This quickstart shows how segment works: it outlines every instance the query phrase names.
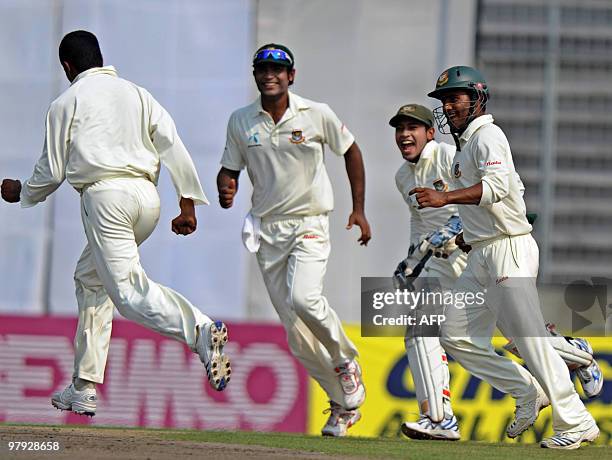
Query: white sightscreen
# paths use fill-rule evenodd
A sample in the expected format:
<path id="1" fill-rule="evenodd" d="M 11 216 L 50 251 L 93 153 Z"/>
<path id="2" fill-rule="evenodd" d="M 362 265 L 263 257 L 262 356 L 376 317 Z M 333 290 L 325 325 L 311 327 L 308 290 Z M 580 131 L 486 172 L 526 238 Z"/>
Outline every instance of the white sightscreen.
<path id="1" fill-rule="evenodd" d="M 326 295 L 343 320 L 358 320 L 360 277 L 389 275 L 406 252 L 409 239 L 409 212 L 395 188 L 393 176 L 402 162 L 387 122 L 400 105 L 413 101 L 433 106 L 436 102 L 426 97 L 443 67 L 473 63 L 475 0 L 383 0 L 224 0 L 97 0 L 0 0 L 0 57 L 3 64 L 0 115 L 4 143 L 0 155 L 0 171 L 3 176 L 28 177 L 42 145 L 44 114 L 49 103 L 67 84 L 57 61 L 57 46 L 64 32 L 85 27 L 98 35 L 106 63 L 115 65 L 121 75 L 149 89 L 174 117 L 182 137 L 193 156 L 212 206 L 200 208 L 198 233 L 187 238 L 175 237 L 168 228 L 177 211 L 174 192 L 165 174 L 160 184 L 163 209 L 159 227 L 142 248 L 143 265 L 153 279 L 177 289 L 208 314 L 234 318 L 275 318 L 254 259 L 240 246 L 241 221 L 249 206 L 250 190 L 244 172 L 237 206 L 228 213 L 217 205 L 215 178 L 224 141 L 227 118 L 233 110 L 250 102 L 256 94 L 251 73 L 250 59 L 256 46 L 272 40 L 285 43 L 295 52 L 297 73 L 295 91 L 310 99 L 327 102 L 354 133 L 365 155 L 367 181 L 366 210 L 375 236 L 367 249 L 356 246 L 357 232 L 343 230 L 350 211 L 350 192 L 342 159 L 330 154 L 327 163 L 335 190 L 336 208 L 331 217 L 332 251 L 325 283 Z M 0 203 L 0 311 L 43 311 L 45 235 L 51 235 L 50 307 L 53 312 L 74 313 L 76 308 L 73 292 L 72 272 L 85 241 L 78 214 L 78 196 L 65 184 L 56 194 L 53 207 L 45 204 L 26 211 Z M 53 233 L 47 233 L 46 217 L 52 210 Z"/>
<path id="2" fill-rule="evenodd" d="M 68 86 L 57 60 L 57 47 L 62 36 L 71 30 L 86 29 L 95 33 L 99 39 L 106 64 L 114 65 L 121 76 L 149 89 L 174 117 L 181 137 L 191 153 L 212 206 L 198 208 L 199 230 L 190 237 L 178 237 L 170 232 L 170 220 L 179 213 L 174 189 L 167 175 L 163 174 L 160 183 L 162 214 L 158 228 L 141 249 L 142 263 L 152 279 L 177 289 L 207 314 L 226 317 L 243 317 L 244 252 L 239 242 L 239 228 L 248 200 L 243 196 L 233 213 L 222 212 L 217 204 L 215 179 L 225 139 L 225 125 L 231 111 L 250 100 L 248 81 L 253 32 L 252 8 L 249 0 L 216 1 L 186 0 L 172 2 L 160 0 L 123 0 L 3 1 L 0 6 L 0 55 L 3 65 L 0 117 L 4 138 L 0 161 L 3 176 L 29 177 L 42 145 L 44 115 L 50 101 Z M 79 216 L 78 195 L 65 183 L 55 195 L 52 208 L 47 202 L 28 211 L 4 204 L 0 206 L 0 250 L 3 258 L 0 267 L 0 308 L 4 311 L 42 311 L 44 276 L 44 237 L 52 236 L 50 272 L 50 307 L 52 312 L 76 313 L 72 272 L 85 242 Z M 48 211 L 53 211 L 53 232 L 48 232 L 45 218 Z"/>

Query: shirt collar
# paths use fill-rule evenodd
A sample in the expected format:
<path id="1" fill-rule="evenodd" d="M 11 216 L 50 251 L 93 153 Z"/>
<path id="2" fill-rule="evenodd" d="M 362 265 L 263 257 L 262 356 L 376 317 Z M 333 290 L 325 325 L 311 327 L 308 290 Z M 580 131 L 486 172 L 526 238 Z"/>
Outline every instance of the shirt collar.
<path id="1" fill-rule="evenodd" d="M 438 144 L 435 140 L 431 140 L 426 144 L 421 153 L 417 162 L 415 163 L 409 161 L 407 162 L 413 169 L 429 161 Z"/>
<path id="2" fill-rule="evenodd" d="M 459 139 L 461 146 L 464 146 L 474 134 L 478 129 L 487 124 L 493 123 L 494 120 L 491 114 L 486 114 L 478 117 L 470 122 L 466 129 L 460 137 Z"/>
<path id="3" fill-rule="evenodd" d="M 117 76 L 117 72 L 114 66 L 105 66 L 103 67 L 94 67 L 86 70 L 78 74 L 74 80 L 72 81 L 71 85 L 75 84 L 78 81 L 91 75 L 104 74 L 113 76 Z"/>
<path id="4" fill-rule="evenodd" d="M 310 107 L 306 101 L 301 97 L 289 91 L 289 105 L 288 110 L 292 116 L 296 115 L 299 111 L 309 109 Z M 266 113 L 262 106 L 261 97 L 260 95 L 254 103 L 254 109 L 251 116 L 256 117 L 265 113 Z"/>

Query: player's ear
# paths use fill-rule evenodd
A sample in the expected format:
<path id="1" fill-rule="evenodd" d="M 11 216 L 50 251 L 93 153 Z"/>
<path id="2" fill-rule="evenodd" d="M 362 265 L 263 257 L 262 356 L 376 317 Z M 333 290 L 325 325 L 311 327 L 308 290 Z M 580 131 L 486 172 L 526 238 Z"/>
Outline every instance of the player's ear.
<path id="1" fill-rule="evenodd" d="M 434 139 L 435 135 L 435 128 L 433 127 L 429 127 L 431 128 L 427 128 L 426 133 L 426 137 L 428 142 Z"/>
<path id="2" fill-rule="evenodd" d="M 72 82 L 76 76 L 76 71 L 72 65 L 67 61 L 61 61 L 61 64 L 64 71 L 68 80 Z"/>
<path id="3" fill-rule="evenodd" d="M 288 75 L 289 85 L 291 85 L 294 83 L 295 75 L 295 68 L 290 69 L 292 70 L 288 70 Z"/>

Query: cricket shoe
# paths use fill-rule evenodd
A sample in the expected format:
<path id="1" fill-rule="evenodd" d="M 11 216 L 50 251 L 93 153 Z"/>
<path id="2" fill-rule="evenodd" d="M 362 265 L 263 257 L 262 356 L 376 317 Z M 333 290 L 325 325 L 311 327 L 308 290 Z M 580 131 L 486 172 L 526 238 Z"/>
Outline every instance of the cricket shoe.
<path id="1" fill-rule="evenodd" d="M 412 439 L 423 440 L 437 440 L 456 441 L 460 439 L 460 435 L 457 418 L 454 416 L 447 418 L 440 422 L 434 422 L 426 415 L 421 415 L 417 422 L 406 422 L 402 423 L 401 428 L 403 434 Z"/>
<path id="2" fill-rule="evenodd" d="M 582 442 L 592 442 L 599 436 L 600 432 L 594 420 L 591 425 L 585 430 L 569 431 L 557 433 L 552 436 L 541 441 L 540 445 L 542 448 L 563 449 L 572 450 L 580 448 Z"/>
<path id="3" fill-rule="evenodd" d="M 330 414 L 326 423 L 322 429 L 321 432 L 323 436 L 328 436 L 341 437 L 346 436 L 348 429 L 361 419 L 361 415 L 360 411 L 356 409 L 352 410 L 346 410 L 340 405 L 330 400 L 330 407 L 323 412 L 325 414 L 329 413 Z"/>
<path id="4" fill-rule="evenodd" d="M 220 391 L 224 390 L 230 380 L 231 372 L 231 367 L 229 359 L 223 352 L 223 349 L 228 340 L 228 333 L 226 325 L 220 321 L 216 321 L 206 325 L 202 325 L 196 326 L 196 349 L 201 361 L 205 366 L 209 383 L 215 390 Z"/>
<path id="5" fill-rule="evenodd" d="M 551 404 L 547 396 L 538 386 L 537 390 L 537 394 L 535 398 L 523 404 L 517 405 L 516 406 L 514 419 L 507 428 L 506 433 L 509 438 L 515 438 L 532 426 L 535 422 L 539 414 L 540 410 Z"/>
<path id="6" fill-rule="evenodd" d="M 587 366 L 580 367 L 574 370 L 581 384 L 585 395 L 590 399 L 598 397 L 602 393 L 604 381 L 602 372 L 596 360 L 593 358 L 592 362 Z M 593 357 L 593 351 L 591 346 L 587 340 L 582 338 L 572 338 L 568 340 L 572 345 L 588 353 Z"/>
<path id="7" fill-rule="evenodd" d="M 352 410 L 356 409 L 362 405 L 365 399 L 366 393 L 362 380 L 361 369 L 358 363 L 354 360 L 345 363 L 335 368 L 335 371 L 343 392 L 343 399 L 342 406 L 347 410 Z"/>
<path id="8" fill-rule="evenodd" d="M 86 389 L 79 391 L 75 388 L 73 383 L 72 383 L 62 391 L 60 391 L 53 393 L 51 400 L 52 405 L 58 409 L 63 410 L 68 410 L 80 415 L 94 416 L 96 411 L 97 395 L 95 389 Z"/>

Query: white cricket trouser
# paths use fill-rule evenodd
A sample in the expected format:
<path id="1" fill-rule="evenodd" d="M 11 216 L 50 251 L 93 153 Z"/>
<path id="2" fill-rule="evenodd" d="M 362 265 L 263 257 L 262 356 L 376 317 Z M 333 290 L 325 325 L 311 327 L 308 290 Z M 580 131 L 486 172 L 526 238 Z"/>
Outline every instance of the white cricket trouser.
<path id="1" fill-rule="evenodd" d="M 499 390 L 512 395 L 520 405 L 536 396 L 537 387 L 530 373 L 516 363 L 495 353 L 491 340 L 496 324 L 505 336 L 514 340 L 523 359 L 551 401 L 553 412 L 553 427 L 556 432 L 569 430 L 592 420 L 574 388 L 565 364 L 553 347 L 544 326 L 536 285 L 539 252 L 535 240 L 528 234 L 514 237 L 504 237 L 482 245 L 475 245 L 469 254 L 467 267 L 455 285 L 453 294 L 487 292 L 486 303 L 466 302 L 464 308 L 449 305 L 446 310 L 446 321 L 442 326 L 441 342 L 445 350 L 450 354 L 469 372 L 486 381 Z M 517 335 L 517 331 L 535 332 L 531 336 Z"/>
<path id="2" fill-rule="evenodd" d="M 450 403 L 450 376 L 445 352 L 442 347 L 438 336 L 419 336 L 413 337 L 409 327 L 405 340 L 405 344 L 409 367 L 413 380 L 420 413 L 427 415 L 435 422 L 440 422 L 445 418 L 453 415 L 452 407 Z M 450 292 L 466 265 L 467 256 L 457 249 L 448 259 L 431 257 L 421 274 L 414 283 L 415 290 L 427 292 Z"/>
<path id="3" fill-rule="evenodd" d="M 134 178 L 116 178 L 97 182 L 85 188 L 81 198 L 81 215 L 88 243 L 78 261 L 74 277 L 79 311 L 78 325 L 74 343 L 75 349 L 74 377 L 98 383 L 103 381 L 111 333 L 114 305 L 121 315 L 150 329 L 183 342 L 195 351 L 195 325 L 211 323 L 210 319 L 177 292 L 151 281 L 140 264 L 138 245 L 148 238 L 157 225 L 160 213 L 160 199 L 155 185 L 146 179 Z"/>
<path id="4" fill-rule="evenodd" d="M 260 238 L 261 245 L 257 253 L 257 259 L 268 292 L 272 302 L 286 331 L 288 343 L 292 352 L 333 401 L 340 403 L 345 398 L 334 369 L 338 365 L 355 358 L 358 354 L 356 348 L 344 332 L 340 319 L 322 294 L 325 271 L 330 250 L 328 216 L 323 215 L 305 217 L 295 216 L 278 216 L 261 219 Z"/>

